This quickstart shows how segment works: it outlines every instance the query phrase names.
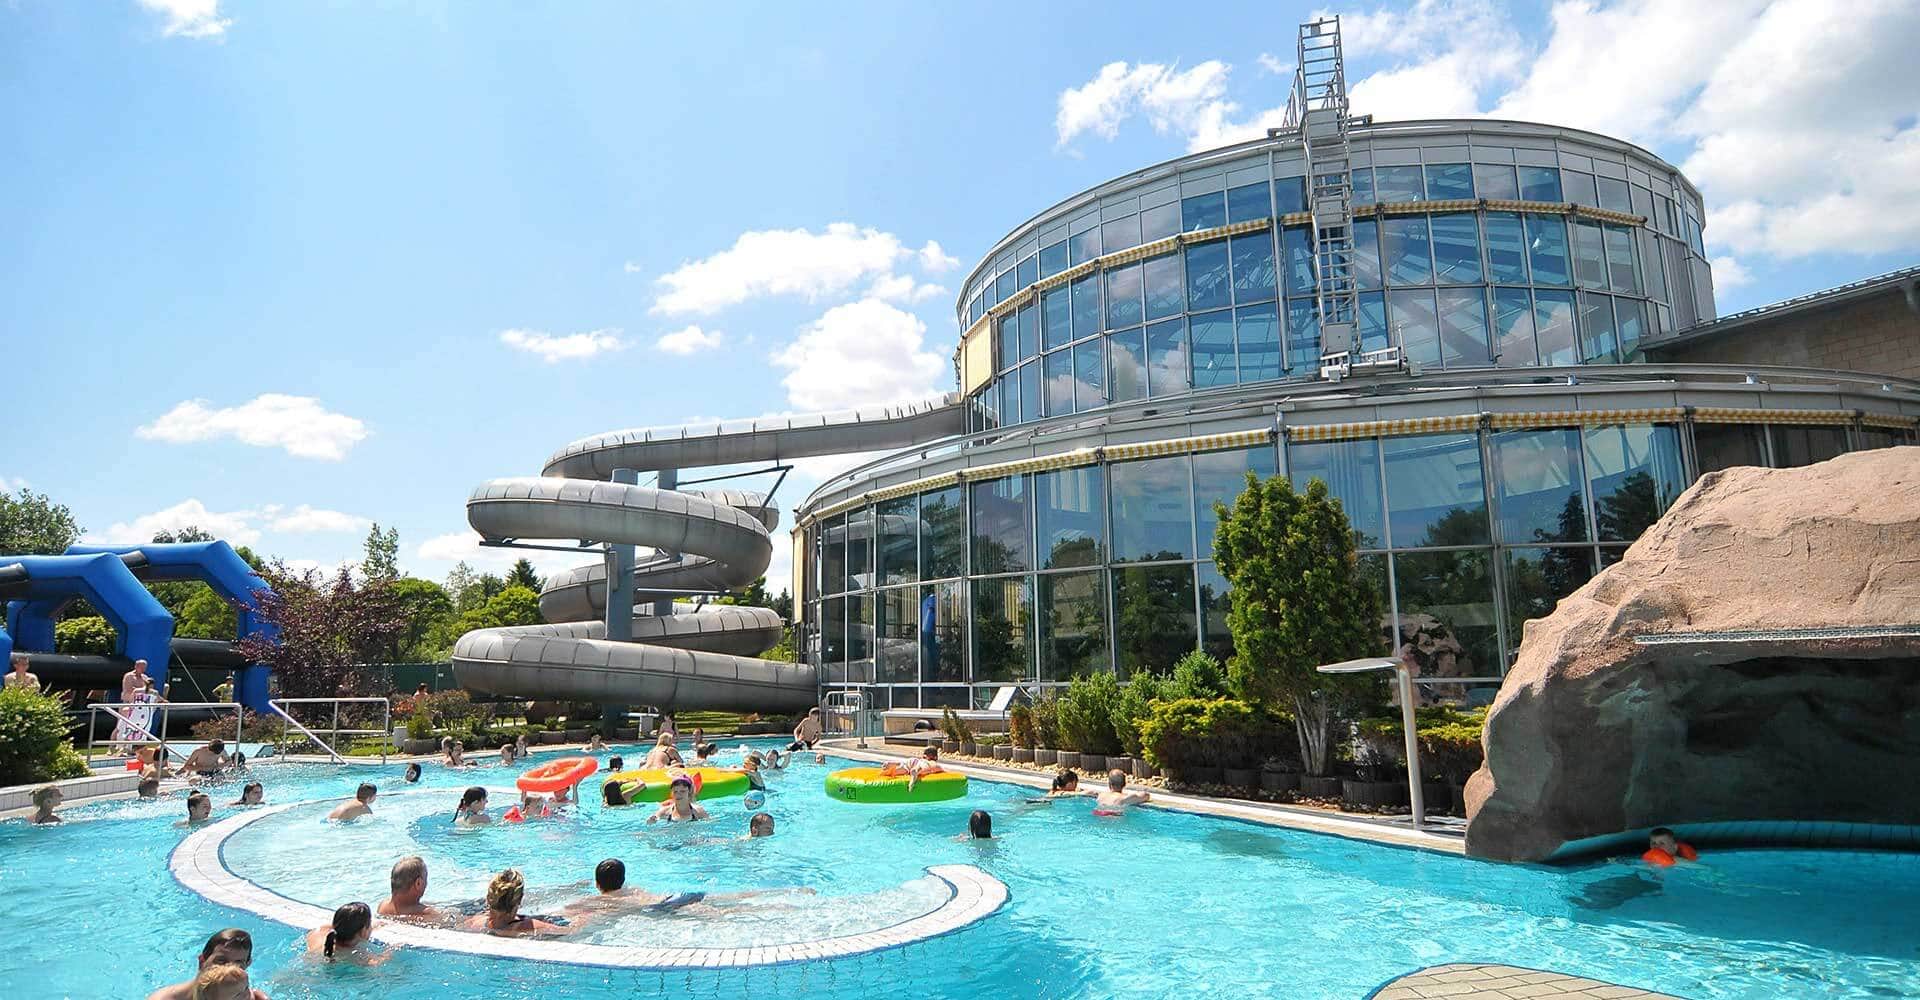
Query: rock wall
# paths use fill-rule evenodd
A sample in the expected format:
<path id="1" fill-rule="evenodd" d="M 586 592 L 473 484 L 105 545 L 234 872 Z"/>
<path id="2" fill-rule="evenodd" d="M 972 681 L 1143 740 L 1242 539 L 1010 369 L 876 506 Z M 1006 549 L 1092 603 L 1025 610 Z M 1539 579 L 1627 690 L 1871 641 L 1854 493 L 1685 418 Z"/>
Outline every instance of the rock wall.
<path id="1" fill-rule="evenodd" d="M 1815 820 L 1920 824 L 1920 783 L 1909 778 L 1920 759 L 1920 640 L 1896 637 L 1635 644 L 1634 637 L 1650 633 L 1920 625 L 1920 446 L 1852 453 L 1818 465 L 1788 470 L 1738 468 L 1705 475 L 1615 564 L 1561 602 L 1549 617 L 1528 622 L 1517 659 L 1490 711 L 1484 738 L 1486 761 L 1466 787 L 1468 853 L 1503 860 L 1544 860 L 1565 842 L 1656 825 L 1735 820 Z"/>

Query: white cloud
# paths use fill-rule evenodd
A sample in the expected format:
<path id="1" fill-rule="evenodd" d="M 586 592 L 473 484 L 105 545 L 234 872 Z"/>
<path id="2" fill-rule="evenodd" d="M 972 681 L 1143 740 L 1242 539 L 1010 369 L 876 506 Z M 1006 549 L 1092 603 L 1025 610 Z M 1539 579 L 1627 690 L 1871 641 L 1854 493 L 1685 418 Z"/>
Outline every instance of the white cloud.
<path id="1" fill-rule="evenodd" d="M 947 291 L 943 286 L 920 282 L 909 275 L 888 274 L 876 279 L 869 288 L 865 296 L 899 304 L 919 304 L 945 295 Z"/>
<path id="2" fill-rule="evenodd" d="M 25 478 L 0 476 L 0 492 L 11 492 L 27 488 L 30 484 Z"/>
<path id="3" fill-rule="evenodd" d="M 273 507 L 266 508 L 264 512 L 270 519 L 269 526 L 274 531 L 290 533 L 326 533 L 363 532 L 372 525 L 371 519 L 335 510 L 316 508 L 306 504 L 301 504 L 290 510 Z"/>
<path id="4" fill-rule="evenodd" d="M 447 570 L 456 562 L 463 561 L 477 571 L 505 574 L 519 558 L 527 558 L 543 578 L 588 563 L 600 562 L 602 558 L 599 548 L 584 549 L 577 555 L 537 550 L 482 546 L 480 535 L 471 531 L 462 531 L 435 536 L 419 544 L 414 552 L 418 559 L 442 563 Z"/>
<path id="5" fill-rule="evenodd" d="M 176 444 L 231 438 L 256 447 L 278 447 L 297 457 L 337 461 L 344 459 L 350 449 L 369 435 L 364 421 L 326 410 L 316 398 L 268 393 L 235 407 L 215 408 L 202 398 L 181 402 L 153 422 L 135 429 L 136 437 Z"/>
<path id="6" fill-rule="evenodd" d="M 773 364 L 789 370 L 783 380 L 791 406 L 804 410 L 827 410 L 894 403 L 933 396 L 949 378 L 948 365 L 940 354 L 924 349 L 925 324 L 915 316 L 879 299 L 870 298 L 834 307 L 803 329 L 799 337 L 772 357 Z"/>
<path id="7" fill-rule="evenodd" d="M 623 262 L 623 269 L 624 273 L 631 274 L 643 273 L 644 269 L 643 265 L 635 261 L 630 260 Z"/>
<path id="8" fill-rule="evenodd" d="M 176 532 L 187 527 L 196 527 L 232 544 L 251 544 L 259 540 L 261 534 L 255 523 L 259 517 L 259 511 L 246 510 L 222 512 L 209 510 L 198 498 L 189 498 L 170 507 L 134 518 L 131 522 L 117 522 L 101 533 L 89 533 L 88 540 L 104 544 L 126 544 L 150 541 L 155 534 L 164 531 Z"/>
<path id="9" fill-rule="evenodd" d="M 142 8 L 167 16 L 162 31 L 163 35 L 193 38 L 221 38 L 232 21 L 219 15 L 219 0 L 136 0 Z"/>
<path id="10" fill-rule="evenodd" d="M 583 360 L 600 354 L 624 349 L 628 345 L 617 335 L 621 332 L 616 329 L 602 329 L 579 333 L 560 335 L 520 329 L 510 329 L 499 332 L 499 342 L 515 349 L 540 356 L 549 365 L 565 360 Z"/>
<path id="11" fill-rule="evenodd" d="M 1217 60 L 1208 60 L 1183 71 L 1167 64 L 1114 62 L 1106 65 L 1087 83 L 1061 92 L 1057 100 L 1056 127 L 1057 147 L 1064 147 L 1080 135 L 1091 133 L 1110 140 L 1116 137 L 1122 123 L 1136 115 L 1144 115 L 1157 133 L 1182 136 L 1192 151 L 1265 135 L 1265 129 L 1279 124 L 1284 114 L 1284 105 L 1260 111 L 1243 120 L 1235 120 L 1241 106 L 1224 97 L 1231 66 Z"/>
<path id="12" fill-rule="evenodd" d="M 683 329 L 662 335 L 654 341 L 657 348 L 669 354 L 686 356 L 719 347 L 724 337 L 720 331 L 706 331 L 696 325 L 691 325 Z"/>
<path id="13" fill-rule="evenodd" d="M 1718 291 L 1725 291 L 1751 284 L 1754 276 L 1733 256 L 1720 256 L 1712 258 L 1710 262 L 1715 286 Z"/>
<path id="14" fill-rule="evenodd" d="M 819 233 L 803 229 L 752 231 L 741 234 L 730 248 L 684 265 L 656 279 L 663 290 L 652 307 L 655 314 L 709 314 L 758 296 L 799 295 L 810 301 L 844 292 L 864 278 L 888 272 L 908 251 L 893 234 L 845 223 L 832 223 Z"/>
<path id="15" fill-rule="evenodd" d="M 1293 65 L 1284 61 L 1270 53 L 1261 52 L 1257 58 L 1257 62 L 1263 71 L 1273 75 L 1290 77 L 1293 71 Z"/>
<path id="16" fill-rule="evenodd" d="M 958 266 L 960 262 L 957 258 L 946 253 L 943 248 L 937 241 L 929 240 L 916 254 L 922 269 L 932 273 L 941 273 Z"/>

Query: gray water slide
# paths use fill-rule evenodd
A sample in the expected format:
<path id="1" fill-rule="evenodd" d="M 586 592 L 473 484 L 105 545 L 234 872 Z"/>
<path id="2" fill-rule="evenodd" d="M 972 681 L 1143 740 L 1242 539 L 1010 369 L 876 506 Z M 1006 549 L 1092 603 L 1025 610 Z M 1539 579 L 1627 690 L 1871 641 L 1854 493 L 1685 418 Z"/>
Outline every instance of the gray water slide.
<path id="1" fill-rule="evenodd" d="M 674 490 L 610 483 L 615 469 L 677 471 L 906 447 L 964 433 L 964 411 L 956 394 L 941 399 L 903 406 L 734 422 L 695 428 L 654 428 L 611 432 L 573 442 L 551 456 L 540 477 L 490 480 L 473 491 L 467 502 L 469 525 L 490 541 L 541 540 L 630 544 L 655 550 L 635 564 L 632 642 L 606 639 L 607 568 L 604 561 L 583 565 L 547 580 L 540 598 L 541 614 L 551 624 L 477 630 L 457 640 L 452 656 L 456 680 L 466 690 L 508 697 L 750 711 L 798 709 L 815 703 L 817 676 L 812 666 L 754 657 L 778 642 L 785 624 L 770 609 L 676 603 L 670 616 L 651 613 L 662 592 L 706 592 L 743 588 L 765 573 L 780 513 L 765 494 L 730 490 Z"/>

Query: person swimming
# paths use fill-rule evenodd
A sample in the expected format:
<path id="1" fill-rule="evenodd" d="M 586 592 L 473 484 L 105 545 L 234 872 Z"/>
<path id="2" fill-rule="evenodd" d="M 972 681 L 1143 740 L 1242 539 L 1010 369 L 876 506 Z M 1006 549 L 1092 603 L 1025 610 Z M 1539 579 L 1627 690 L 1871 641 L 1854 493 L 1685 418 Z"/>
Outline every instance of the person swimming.
<path id="1" fill-rule="evenodd" d="M 362 782 L 358 787 L 354 799 L 340 805 L 330 812 L 326 819 L 341 822 L 352 821 L 372 814 L 372 805 L 379 791 L 374 784 Z"/>
<path id="2" fill-rule="evenodd" d="M 503 743 L 499 748 L 499 763 L 503 766 L 510 766 L 515 762 L 517 751 L 515 745 L 510 743 Z"/>
<path id="3" fill-rule="evenodd" d="M 750 819 L 748 835 L 747 839 L 754 839 L 773 836 L 775 830 L 774 818 L 767 812 L 757 812 Z"/>
<path id="4" fill-rule="evenodd" d="M 991 815 L 984 810 L 975 810 L 969 815 L 967 840 L 989 840 L 993 839 Z"/>
<path id="5" fill-rule="evenodd" d="M 56 814 L 55 810 L 64 799 L 64 794 L 58 785 L 47 785 L 33 791 L 30 800 L 34 810 L 29 822 L 38 825 L 58 824 L 64 821 Z"/>
<path id="6" fill-rule="evenodd" d="M 422 767 L 418 762 L 408 763 L 403 776 L 403 781 L 409 784 L 418 783 L 422 775 Z"/>
<path id="7" fill-rule="evenodd" d="M 602 785 L 603 805 L 610 807 L 622 807 L 632 804 L 639 792 L 647 786 L 644 781 L 636 779 L 631 781 L 608 780 Z"/>
<path id="8" fill-rule="evenodd" d="M 555 935 L 570 933 L 572 926 L 559 924 L 543 919 L 519 913 L 526 888 L 521 873 L 516 869 L 508 868 L 493 879 L 486 892 L 486 911 L 467 919 L 462 925 L 464 929 L 502 936 Z"/>
<path id="9" fill-rule="evenodd" d="M 1146 803 L 1151 800 L 1151 793 L 1142 790 L 1129 792 L 1126 788 L 1126 773 L 1118 769 L 1112 769 L 1108 775 L 1108 788 L 1097 796 L 1094 815 L 1117 816 L 1130 806 Z"/>
<path id="10" fill-rule="evenodd" d="M 210 819 L 213 806 L 212 799 L 203 792 L 195 791 L 188 796 L 186 803 L 187 809 L 187 819 L 183 825 L 192 826 L 205 822 Z"/>
<path id="11" fill-rule="evenodd" d="M 230 803 L 230 806 L 239 807 L 260 805 L 264 803 L 264 787 L 258 780 L 244 784 L 240 799 Z"/>
<path id="12" fill-rule="evenodd" d="M 454 823 L 461 825 L 473 826 L 490 824 L 492 820 L 487 811 L 487 790 L 479 786 L 468 787 L 463 794 L 454 817 Z"/>
<path id="13" fill-rule="evenodd" d="M 317 955 L 329 961 L 339 958 L 350 958 L 360 964 L 371 965 L 384 961 L 389 954 L 373 954 L 366 948 L 371 942 L 373 911 L 365 902 L 354 902 L 343 905 L 335 910 L 329 924 L 309 931 L 306 938 L 308 955 Z"/>
<path id="14" fill-rule="evenodd" d="M 424 859 L 417 855 L 403 858 L 394 864 L 390 872 L 390 896 L 378 906 L 378 913 L 383 916 L 429 921 L 438 921 L 444 918 L 440 910 L 423 902 L 428 883 L 428 868 Z"/>
<path id="15" fill-rule="evenodd" d="M 603 752 L 608 748 L 600 733 L 596 732 L 591 735 L 591 738 L 587 748 L 588 752 L 595 753 Z"/>
<path id="16" fill-rule="evenodd" d="M 688 822 L 710 819 L 708 812 L 694 800 L 695 791 L 692 779 L 683 773 L 677 773 L 670 779 L 669 796 L 647 820 L 649 825 L 659 821 L 672 822 Z"/>
<path id="17" fill-rule="evenodd" d="M 1660 827 L 1652 830 L 1649 836 L 1649 847 L 1641 856 L 1642 860 L 1657 867 L 1672 867 L 1679 861 L 1698 861 L 1698 853 L 1692 845 L 1678 839 L 1675 833 L 1669 828 Z"/>

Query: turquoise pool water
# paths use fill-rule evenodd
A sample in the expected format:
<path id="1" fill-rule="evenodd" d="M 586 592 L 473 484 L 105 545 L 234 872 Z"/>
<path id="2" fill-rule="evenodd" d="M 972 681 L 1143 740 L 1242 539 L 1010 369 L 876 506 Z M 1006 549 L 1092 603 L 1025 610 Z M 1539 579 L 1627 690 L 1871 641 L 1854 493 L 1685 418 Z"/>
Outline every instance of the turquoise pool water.
<path id="1" fill-rule="evenodd" d="M 929 864 L 974 864 L 1010 887 L 1008 905 L 972 928 L 902 948 L 833 961 L 724 971 L 635 972 L 406 949 L 377 969 L 314 967 L 297 953 L 298 931 L 209 903 L 178 884 L 166 868 L 185 809 L 180 799 L 75 806 L 59 828 L 0 823 L 0 912 L 15 944 L 0 951 L 0 973 L 20 997 L 134 997 L 187 975 L 204 937 L 221 926 L 244 926 L 256 939 L 254 983 L 274 997 L 593 998 L 665 993 L 702 997 L 825 998 L 884 994 L 922 998 L 1163 996 L 1197 988 L 1232 996 L 1359 999 L 1388 978 L 1443 961 L 1486 961 L 1555 969 L 1704 1000 L 1811 997 L 1853 999 L 1920 996 L 1920 857 L 1890 854 L 1798 851 L 1716 851 L 1702 866 L 1653 875 L 1619 862 L 1564 869 L 1504 866 L 1151 809 L 1106 821 L 1075 801 L 1029 806 L 1029 789 L 976 780 L 966 800 L 917 806 L 849 805 L 824 797 L 824 768 L 805 760 L 772 777 L 768 808 L 780 826 L 774 839 L 743 843 L 747 813 L 738 798 L 710 801 L 714 823 L 647 828 L 643 812 L 587 806 L 563 821 L 459 831 L 447 824 L 461 786 L 507 786 L 520 768 L 429 769 L 421 786 L 402 786 L 399 770 L 265 763 L 252 769 L 273 803 L 344 799 L 360 780 L 443 792 L 390 796 L 363 827 L 327 827 L 321 804 L 267 817 L 234 835 L 224 850 L 230 868 L 289 897 L 331 906 L 353 899 L 377 900 L 396 855 L 421 852 L 431 863 L 430 901 L 470 899 L 498 867 L 522 866 L 530 886 L 529 911 L 563 906 L 603 856 L 623 857 L 632 884 L 659 891 L 766 891 L 733 911 L 617 922 L 595 933 L 656 943 L 813 938 L 820 929 L 878 927 L 931 904 L 924 877 Z M 956 840 L 972 808 L 990 810 L 1000 839 L 988 846 Z M 223 816 L 238 784 L 215 792 Z"/>

